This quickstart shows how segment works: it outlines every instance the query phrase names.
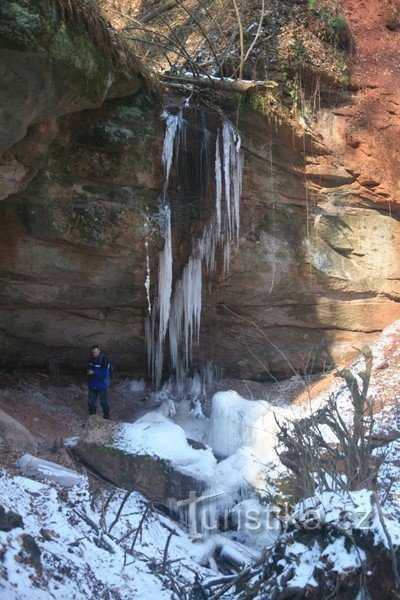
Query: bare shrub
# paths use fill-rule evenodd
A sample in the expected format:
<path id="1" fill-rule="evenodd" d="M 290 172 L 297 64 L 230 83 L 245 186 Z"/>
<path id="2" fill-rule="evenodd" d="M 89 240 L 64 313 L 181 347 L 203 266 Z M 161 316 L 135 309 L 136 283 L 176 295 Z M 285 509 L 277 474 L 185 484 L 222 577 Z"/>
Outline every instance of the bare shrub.
<path id="1" fill-rule="evenodd" d="M 342 390 L 330 396 L 327 405 L 309 417 L 295 421 L 277 422 L 279 428 L 278 437 L 278 454 L 281 462 L 291 470 L 294 475 L 294 486 L 299 497 L 313 495 L 317 487 L 328 491 L 370 489 L 375 489 L 378 472 L 385 456 L 375 456 L 373 452 L 376 446 L 372 435 L 375 423 L 373 401 L 368 398 L 373 356 L 369 346 L 364 346 L 359 350 L 365 361 L 365 369 L 355 375 L 347 369 L 337 371 L 335 375 L 343 378 L 350 393 L 351 401 L 351 422 L 344 418 L 338 405 L 338 398 Z"/>

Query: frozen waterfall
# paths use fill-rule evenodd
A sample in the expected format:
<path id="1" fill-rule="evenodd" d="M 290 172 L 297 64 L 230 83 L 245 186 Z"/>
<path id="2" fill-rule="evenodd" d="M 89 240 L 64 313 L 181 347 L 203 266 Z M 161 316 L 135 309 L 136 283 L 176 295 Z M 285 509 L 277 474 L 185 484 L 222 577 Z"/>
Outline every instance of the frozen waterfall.
<path id="1" fill-rule="evenodd" d="M 185 152 L 191 125 L 185 114 L 188 103 L 184 104 L 176 115 L 164 111 L 166 127 L 162 155 L 164 178 L 159 214 L 164 240 L 164 249 L 159 253 L 158 291 L 148 311 L 146 335 L 149 368 L 158 389 L 161 382 L 165 351 L 168 344 L 171 365 L 178 381 L 188 373 L 191 366 L 193 345 L 199 340 L 202 303 L 203 277 L 216 273 L 220 263 L 223 274 L 228 272 L 232 244 L 239 244 L 240 200 L 242 181 L 242 166 L 241 141 L 238 132 L 228 120 L 223 119 L 212 135 L 207 127 L 204 111 L 200 113 L 200 121 L 201 141 L 195 149 L 196 154 L 192 159 L 196 184 L 202 194 L 207 186 L 206 175 L 208 168 L 212 166 L 212 187 L 215 191 L 215 203 L 210 216 L 206 221 L 201 234 L 192 238 L 191 253 L 179 277 L 173 279 L 173 191 L 169 191 L 171 175 L 179 172 L 182 156 Z M 146 281 L 148 290 L 150 275 L 148 271 Z M 210 141 L 215 138 L 215 143 Z"/>

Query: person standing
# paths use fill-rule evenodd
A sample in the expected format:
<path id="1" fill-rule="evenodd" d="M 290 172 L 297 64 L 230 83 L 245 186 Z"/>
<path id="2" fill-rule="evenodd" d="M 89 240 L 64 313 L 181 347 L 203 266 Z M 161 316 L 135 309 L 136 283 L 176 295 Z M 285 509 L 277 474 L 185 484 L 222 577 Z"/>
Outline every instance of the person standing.
<path id="1" fill-rule="evenodd" d="M 90 356 L 87 372 L 89 393 L 88 391 L 88 405 L 89 415 L 96 414 L 96 406 L 98 397 L 99 397 L 103 412 L 103 417 L 106 419 L 110 419 L 110 409 L 107 397 L 107 390 L 110 383 L 110 371 L 111 367 L 107 356 L 103 353 L 98 345 L 93 345 L 91 348 L 91 358 Z"/>

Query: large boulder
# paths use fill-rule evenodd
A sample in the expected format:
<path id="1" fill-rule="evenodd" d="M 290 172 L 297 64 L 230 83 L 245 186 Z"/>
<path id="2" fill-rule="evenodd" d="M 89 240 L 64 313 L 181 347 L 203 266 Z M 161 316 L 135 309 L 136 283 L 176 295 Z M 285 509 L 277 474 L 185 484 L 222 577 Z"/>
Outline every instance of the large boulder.
<path id="1" fill-rule="evenodd" d="M 190 492 L 203 493 L 214 471 L 216 461 L 210 449 L 195 449 L 188 443 L 183 429 L 159 413 L 153 412 L 145 415 L 134 423 L 111 422 L 96 416 L 91 417 L 75 449 L 76 454 L 84 463 L 116 485 L 129 490 L 139 491 L 153 501 L 170 506 L 170 499 L 184 500 L 190 497 Z"/>
<path id="2" fill-rule="evenodd" d="M 3 444 L 17 451 L 26 452 L 33 454 L 37 454 L 38 448 L 35 439 L 28 429 L 21 424 L 16 420 L 0 409 L 0 444 Z"/>

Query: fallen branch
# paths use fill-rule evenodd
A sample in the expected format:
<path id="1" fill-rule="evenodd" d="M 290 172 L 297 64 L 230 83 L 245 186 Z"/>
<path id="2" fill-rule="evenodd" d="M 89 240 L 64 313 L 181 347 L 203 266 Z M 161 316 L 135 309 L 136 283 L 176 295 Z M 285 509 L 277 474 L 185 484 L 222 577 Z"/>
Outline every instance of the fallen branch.
<path id="1" fill-rule="evenodd" d="M 115 526 L 119 519 L 123 509 L 126 502 L 129 498 L 133 491 L 134 490 L 131 490 L 126 492 L 120 505 L 115 518 L 109 527 L 108 532 L 109 533 L 110 533 L 114 526 Z"/>
<path id="2" fill-rule="evenodd" d="M 175 533 L 174 531 L 171 531 L 168 536 L 164 550 L 162 568 L 162 573 L 165 573 L 166 566 L 167 562 L 167 558 L 169 545 L 172 537 Z"/>
<path id="3" fill-rule="evenodd" d="M 208 78 L 199 77 L 195 77 L 188 75 L 183 76 L 175 75 L 162 75 L 161 78 L 167 84 L 193 85 L 198 87 L 233 93 L 248 94 L 256 94 L 278 86 L 277 82 L 269 81 L 256 81 L 244 80 L 220 79 L 212 77 Z"/>
<path id="4" fill-rule="evenodd" d="M 100 527 L 85 513 L 77 509 L 74 509 L 75 514 L 77 514 L 81 519 L 85 521 L 87 525 L 93 529 L 96 533 L 100 533 Z"/>
<path id="5" fill-rule="evenodd" d="M 144 16 L 140 17 L 140 21 L 143 23 L 147 23 L 153 20 L 159 16 L 161 14 L 170 10 L 176 6 L 177 2 L 176 0 L 168 0 L 168 1 L 164 3 L 157 7 L 157 9 L 154 9 L 145 14 Z"/>
<path id="6" fill-rule="evenodd" d="M 242 571 L 230 581 L 220 589 L 220 590 L 210 597 L 210 600 L 217 600 L 238 583 L 244 580 L 249 577 L 252 572 L 252 567 L 248 567 Z"/>
<path id="7" fill-rule="evenodd" d="M 105 536 L 100 535 L 99 537 L 94 536 L 93 539 L 94 543 L 100 548 L 101 548 L 105 550 L 111 554 L 115 554 L 115 551 L 111 544 L 110 545 L 104 537 Z"/>
<path id="8" fill-rule="evenodd" d="M 142 532 L 142 530 L 145 520 L 146 519 L 151 507 L 152 507 L 151 503 L 148 503 L 146 507 L 142 517 L 137 528 L 130 550 L 132 552 L 134 548 L 136 541 L 138 537 Z"/>

